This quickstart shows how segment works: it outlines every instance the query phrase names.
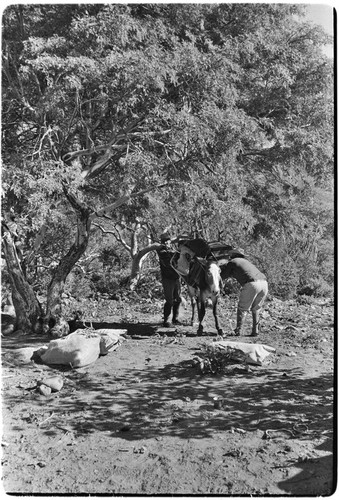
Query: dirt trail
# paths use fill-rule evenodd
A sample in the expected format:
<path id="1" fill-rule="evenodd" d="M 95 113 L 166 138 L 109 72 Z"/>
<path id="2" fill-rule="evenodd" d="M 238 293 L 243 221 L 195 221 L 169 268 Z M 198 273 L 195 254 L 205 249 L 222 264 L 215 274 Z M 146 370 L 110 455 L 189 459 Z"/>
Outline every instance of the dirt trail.
<path id="1" fill-rule="evenodd" d="M 157 495 L 161 494 L 204 495 L 328 495 L 332 492 L 334 476 L 333 461 L 333 306 L 316 304 L 300 306 L 293 302 L 274 301 L 267 304 L 263 331 L 256 341 L 277 348 L 264 365 L 248 367 L 238 363 L 230 363 L 224 374 L 202 375 L 192 361 L 202 344 L 213 341 L 215 335 L 211 310 L 207 312 L 206 337 L 192 337 L 196 328 L 180 325 L 172 335 L 156 334 L 160 320 L 161 302 L 117 303 L 105 302 L 97 317 L 105 322 L 129 328 L 129 338 L 117 349 L 88 367 L 74 370 L 31 363 L 16 365 L 15 348 L 43 344 L 45 339 L 24 337 L 2 337 L 3 486 L 6 492 L 54 494 L 88 493 Z M 62 390 L 45 397 L 34 391 L 35 383 L 50 374 L 61 374 L 65 381 Z M 221 309 L 221 321 L 228 329 L 235 312 L 228 302 Z M 214 396 L 221 396 L 225 402 L 223 409 L 214 409 Z M 190 310 L 182 311 L 182 319 L 188 323 Z M 239 337 L 242 342 L 254 342 L 249 336 Z"/>

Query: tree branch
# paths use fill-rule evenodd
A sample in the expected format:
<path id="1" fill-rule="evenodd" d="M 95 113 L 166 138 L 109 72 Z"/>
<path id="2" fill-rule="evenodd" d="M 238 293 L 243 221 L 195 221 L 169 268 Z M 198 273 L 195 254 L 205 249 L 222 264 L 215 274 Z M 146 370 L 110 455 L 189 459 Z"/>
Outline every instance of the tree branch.
<path id="1" fill-rule="evenodd" d="M 115 237 L 117 241 L 119 241 L 128 252 L 131 253 L 131 248 L 124 239 L 121 234 L 118 228 L 115 225 L 115 231 L 107 230 L 106 231 L 103 227 L 96 223 L 93 223 L 93 225 L 97 227 L 101 230 L 103 234 L 111 234 Z"/>
<path id="2" fill-rule="evenodd" d="M 168 185 L 169 184 L 165 183 L 160 185 L 159 185 L 148 188 L 145 189 L 132 194 L 128 194 L 124 195 L 121 197 L 115 202 L 109 205 L 94 213 L 90 216 L 91 221 L 92 220 L 96 218 L 100 218 L 105 216 L 107 212 L 110 212 L 114 210 L 122 205 L 131 199 L 151 191 L 155 189 L 160 189 Z"/>

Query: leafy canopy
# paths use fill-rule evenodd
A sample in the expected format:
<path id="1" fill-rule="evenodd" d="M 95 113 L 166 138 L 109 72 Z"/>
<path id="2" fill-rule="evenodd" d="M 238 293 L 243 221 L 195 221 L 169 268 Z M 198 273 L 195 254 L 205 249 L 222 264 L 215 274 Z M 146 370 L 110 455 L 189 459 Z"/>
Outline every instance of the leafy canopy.
<path id="1" fill-rule="evenodd" d="M 330 193 L 333 167 L 333 63 L 321 53 L 321 46 L 329 41 L 322 28 L 303 22 L 303 6 L 283 4 L 148 4 L 14 5 L 7 7 L 3 16 L 3 206 L 5 211 L 13 207 L 28 247 L 33 243 L 35 233 L 44 223 L 51 227 L 63 224 L 69 235 L 73 218 L 62 193 L 64 184 L 97 212 L 125 193 L 145 189 L 167 182 L 168 187 L 134 199 L 128 206 L 114 212 L 114 216 L 134 218 L 138 215 L 152 221 L 156 234 L 170 222 L 178 229 L 202 229 L 211 240 L 221 231 L 231 240 L 249 246 L 264 238 L 273 245 L 281 237 L 291 238 L 301 219 L 317 230 L 322 222 L 315 223 L 319 192 Z M 50 247 L 60 253 L 50 234 Z"/>

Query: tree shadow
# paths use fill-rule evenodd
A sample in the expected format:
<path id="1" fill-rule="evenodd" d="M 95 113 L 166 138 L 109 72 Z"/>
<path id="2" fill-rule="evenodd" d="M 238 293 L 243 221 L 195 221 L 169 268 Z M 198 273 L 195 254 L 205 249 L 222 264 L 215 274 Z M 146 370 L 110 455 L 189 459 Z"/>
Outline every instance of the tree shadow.
<path id="1" fill-rule="evenodd" d="M 331 375 L 326 375 L 302 380 L 299 370 L 291 370 L 286 378 L 280 370 L 266 370 L 250 375 L 241 367 L 234 365 L 227 376 L 199 376 L 189 360 L 176 364 L 168 364 L 161 368 L 133 369 L 128 368 L 114 375 L 110 372 L 96 373 L 74 371 L 64 372 L 65 383 L 61 393 L 52 394 L 46 401 L 50 410 L 56 415 L 47 425 L 46 431 L 51 432 L 54 422 L 61 419 L 67 423 L 67 428 L 78 435 L 106 431 L 112 437 L 119 436 L 129 441 L 164 436 L 175 436 L 182 439 L 211 437 L 217 432 L 240 428 L 248 432 L 260 431 L 264 439 L 266 431 L 282 433 L 286 439 L 313 439 L 320 436 L 321 432 L 331 430 L 333 425 L 332 416 L 332 398 L 326 393 L 334 387 Z M 219 410 L 214 409 L 212 394 L 224 399 L 224 407 Z M 26 396 L 34 406 L 36 397 L 32 392 Z"/>
<path id="2" fill-rule="evenodd" d="M 54 415 L 40 430 L 49 434 L 59 432 L 54 425 L 61 421 L 67 423 L 67 428 L 78 436 L 103 431 L 111 438 L 118 436 L 129 441 L 154 438 L 161 436 L 175 436 L 183 439 L 212 437 L 217 433 L 239 428 L 248 432 L 259 431 L 265 439 L 271 433 L 282 433 L 287 440 L 295 438 L 309 440 L 319 437 L 321 432 L 333 430 L 333 379 L 331 374 L 307 378 L 301 369 L 279 369 L 271 365 L 247 372 L 243 365 L 231 363 L 224 375 L 201 375 L 193 365 L 190 349 L 186 346 L 188 358 L 176 363 L 168 363 L 163 366 L 144 365 L 138 368 L 129 365 L 128 352 L 124 354 L 125 358 L 116 371 L 113 357 L 111 366 L 99 360 L 93 365 L 80 370 L 73 370 L 65 366 L 52 366 L 51 373 L 62 371 L 65 381 L 62 391 L 44 399 L 46 406 Z M 41 409 L 41 402 L 33 391 L 28 391 L 25 396 L 33 408 Z M 21 393 L 6 396 L 6 403 L 17 404 L 23 401 Z M 224 400 L 223 408 L 215 409 L 213 403 L 214 395 Z M 95 329 L 113 327 L 114 323 L 95 323 Z M 147 354 L 154 344 L 147 342 L 142 354 Z M 42 337 L 30 338 L 29 345 L 35 342 L 41 343 Z M 137 331 L 140 335 L 140 323 L 132 326 Z M 144 323 L 146 333 L 152 326 Z M 118 327 L 123 329 L 125 324 L 119 323 Z M 6 339 L 7 345 L 15 345 Z M 24 365 L 27 370 L 32 367 Z"/>
<path id="3" fill-rule="evenodd" d="M 324 449 L 324 444 L 327 451 L 332 451 L 332 454 L 322 457 L 314 459 L 307 459 L 303 461 L 297 461 L 289 464 L 289 467 L 297 468 L 301 471 L 292 477 L 278 483 L 278 486 L 288 494 L 294 496 L 329 496 L 334 494 L 337 484 L 337 469 L 334 465 L 333 457 L 333 440 L 329 439 L 315 449 Z"/>
<path id="4" fill-rule="evenodd" d="M 48 438 L 59 437 L 62 432 L 75 439 L 104 432 L 108 442 L 118 438 L 130 443 L 144 440 L 174 437 L 182 440 L 212 438 L 221 433 L 237 430 L 255 434 L 256 438 L 269 439 L 282 436 L 285 440 L 313 441 L 326 438 L 333 430 L 333 391 L 334 385 L 332 373 L 308 377 L 302 368 L 280 368 L 272 364 L 260 367 L 253 367 L 249 373 L 241 363 L 228 363 L 226 372 L 218 375 L 201 375 L 191 361 L 198 347 L 183 343 L 181 359 L 173 363 L 166 358 L 162 366 L 152 364 L 150 360 L 156 350 L 169 348 L 181 339 L 156 335 L 159 325 L 148 323 L 93 323 L 94 329 L 109 328 L 126 329 L 131 336 L 141 336 L 140 342 L 131 341 L 131 347 L 99 359 L 94 365 L 75 370 L 63 365 L 46 366 L 44 375 L 62 373 L 65 382 L 62 390 L 47 397 L 39 396 L 31 389 L 5 392 L 3 397 L 9 412 L 11 407 L 23 405 L 27 408 L 25 418 L 17 419 L 11 429 L 20 432 L 29 426 L 38 427 L 40 436 Z M 284 468 L 299 469 L 299 473 L 280 482 L 278 486 L 289 495 L 330 495 L 335 487 L 336 473 L 333 469 L 333 457 L 329 456 L 290 463 Z M 19 339 L 14 336 L 2 339 L 2 344 L 9 350 L 23 347 L 40 346 L 50 339 L 40 336 L 23 336 Z M 39 367 L 36 363 L 19 366 L 22 376 L 32 377 L 30 371 Z M 332 440 L 328 439 L 318 448 L 332 453 Z M 223 399 L 224 404 L 221 409 L 214 409 L 213 396 Z M 140 359 L 139 363 L 130 362 L 129 356 L 135 360 L 135 349 L 140 349 Z M 199 336 L 198 341 L 212 340 Z M 222 444 L 227 449 L 227 439 Z M 322 472 L 314 473 L 315 468 Z"/>
<path id="5" fill-rule="evenodd" d="M 49 337 L 33 334 L 28 335 L 18 334 L 10 334 L 12 335 L 1 337 L 1 347 L 2 351 L 5 349 L 14 349 L 37 346 L 38 347 L 47 343 L 52 339 Z"/>

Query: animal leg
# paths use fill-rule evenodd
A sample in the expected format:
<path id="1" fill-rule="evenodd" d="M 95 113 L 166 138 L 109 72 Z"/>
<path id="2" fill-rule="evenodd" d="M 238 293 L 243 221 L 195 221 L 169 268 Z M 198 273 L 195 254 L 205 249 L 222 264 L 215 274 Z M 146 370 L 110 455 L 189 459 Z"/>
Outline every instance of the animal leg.
<path id="1" fill-rule="evenodd" d="M 203 333 L 203 329 L 202 322 L 204 318 L 206 309 L 205 310 L 205 306 L 204 301 L 200 300 L 201 301 L 197 301 L 198 309 L 198 315 L 199 321 L 198 334 L 202 334 Z"/>
<path id="2" fill-rule="evenodd" d="M 217 313 L 217 309 L 218 301 L 216 300 L 213 305 L 213 313 L 215 321 L 215 326 L 218 333 L 218 334 L 222 336 L 223 334 L 223 330 L 219 327 L 219 323 Z"/>
<path id="3" fill-rule="evenodd" d="M 191 326 L 193 326 L 194 322 L 195 311 L 196 301 L 197 303 L 196 299 L 197 298 L 191 297 L 191 308 L 192 312 L 191 319 Z"/>
<path id="4" fill-rule="evenodd" d="M 168 327 L 170 326 L 169 319 L 170 313 L 171 315 L 172 306 L 170 303 L 166 302 L 165 301 L 164 308 L 164 313 L 163 311 L 164 317 L 163 322 L 163 326 Z"/>

